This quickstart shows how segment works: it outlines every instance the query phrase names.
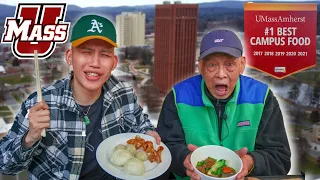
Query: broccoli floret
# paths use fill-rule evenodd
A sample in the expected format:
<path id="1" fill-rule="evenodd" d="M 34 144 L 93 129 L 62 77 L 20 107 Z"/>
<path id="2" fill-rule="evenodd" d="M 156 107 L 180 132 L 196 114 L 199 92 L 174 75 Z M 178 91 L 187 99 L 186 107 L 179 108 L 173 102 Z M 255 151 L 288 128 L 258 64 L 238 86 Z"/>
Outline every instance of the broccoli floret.
<path id="1" fill-rule="evenodd" d="M 212 175 L 219 176 L 222 174 L 222 167 L 226 165 L 226 160 L 222 159 L 220 160 L 215 162 L 215 163 L 211 168 L 208 173 L 208 175 Z"/>

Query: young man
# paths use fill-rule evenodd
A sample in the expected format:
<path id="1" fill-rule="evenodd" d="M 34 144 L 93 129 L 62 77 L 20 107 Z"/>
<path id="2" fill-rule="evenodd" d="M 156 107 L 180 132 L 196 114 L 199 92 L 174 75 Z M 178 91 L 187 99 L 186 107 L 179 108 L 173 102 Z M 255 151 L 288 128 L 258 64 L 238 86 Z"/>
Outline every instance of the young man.
<path id="1" fill-rule="evenodd" d="M 172 90 L 165 99 L 159 119 L 157 130 L 160 135 L 163 142 L 167 145 L 171 152 L 172 156 L 172 162 L 170 170 L 176 175 L 177 179 L 189 179 L 188 176 L 192 179 L 199 179 L 190 162 L 190 155 L 197 147 L 207 145 L 220 145 L 236 151 L 243 161 L 243 170 L 237 177 L 238 180 L 249 174 L 255 176 L 283 175 L 287 174 L 291 167 L 290 158 L 291 154 L 281 111 L 277 100 L 267 85 L 251 78 L 241 75 L 244 71 L 246 60 L 242 55 L 243 51 L 241 42 L 237 35 L 231 31 L 227 30 L 214 30 L 204 36 L 201 43 L 199 61 L 198 66 L 200 74 L 183 81 L 174 86 Z"/>
<path id="2" fill-rule="evenodd" d="M 66 52 L 66 61 L 73 69 L 68 76 L 49 87 L 42 88 L 43 101 L 37 103 L 37 93 L 31 94 L 23 103 L 10 132 L 0 142 L 0 172 L 6 174 L 15 174 L 28 167 L 28 179 L 115 179 L 102 170 L 97 163 L 95 154 L 98 146 L 104 139 L 116 134 L 130 132 L 145 133 L 156 138 L 157 143 L 160 143 L 160 138 L 147 116 L 142 113 L 142 109 L 137 103 L 137 99 L 133 90 L 128 83 L 119 80 L 110 73 L 116 68 L 118 60 L 114 53 L 114 48 L 117 47 L 116 40 L 116 31 L 112 23 L 108 19 L 94 15 L 88 15 L 80 18 L 73 27 L 71 39 L 72 48 Z M 46 129 L 46 137 L 41 137 L 42 129 Z"/>

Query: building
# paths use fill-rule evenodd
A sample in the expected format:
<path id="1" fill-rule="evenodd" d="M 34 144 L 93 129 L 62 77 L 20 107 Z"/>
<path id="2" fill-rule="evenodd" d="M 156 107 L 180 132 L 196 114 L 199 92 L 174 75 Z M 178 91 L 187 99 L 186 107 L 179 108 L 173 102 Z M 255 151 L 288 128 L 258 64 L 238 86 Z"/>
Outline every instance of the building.
<path id="1" fill-rule="evenodd" d="M 314 123 L 312 128 L 302 130 L 301 136 L 309 140 L 314 143 L 319 143 L 320 145 L 320 122 L 319 122 L 315 124 Z"/>
<path id="2" fill-rule="evenodd" d="M 140 12 L 124 12 L 121 14 L 116 16 L 116 22 L 117 38 L 117 42 L 120 47 L 123 46 L 136 46 L 145 45 L 145 14 Z"/>
<path id="3" fill-rule="evenodd" d="M 154 52 L 155 50 L 154 59 L 154 72 L 153 85 L 163 93 L 167 93 L 173 86 L 175 84 L 195 74 L 196 49 L 198 22 L 198 4 L 181 4 L 180 0 L 172 4 L 167 1 L 160 5 L 156 5 L 155 22 L 155 37 Z"/>

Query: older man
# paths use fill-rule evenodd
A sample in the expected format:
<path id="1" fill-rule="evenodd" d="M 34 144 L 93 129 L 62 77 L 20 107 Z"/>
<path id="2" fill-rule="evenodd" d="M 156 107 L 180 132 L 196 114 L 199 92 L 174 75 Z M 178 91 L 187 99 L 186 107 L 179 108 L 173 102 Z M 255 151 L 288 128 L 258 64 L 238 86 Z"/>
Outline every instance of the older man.
<path id="1" fill-rule="evenodd" d="M 246 63 L 246 59 L 242 56 L 243 52 L 241 41 L 235 33 L 229 30 L 213 30 L 204 36 L 201 43 L 199 61 L 198 66 L 200 74 L 185 80 L 175 85 L 164 101 L 158 124 L 157 130 L 163 141 L 168 147 L 172 154 L 173 162 L 170 169 L 175 175 L 177 179 L 199 179 L 190 162 L 190 155 L 198 146 L 211 145 L 220 145 L 236 151 L 243 161 L 243 169 L 236 179 L 241 179 L 248 174 L 261 176 L 266 175 L 283 175 L 287 174 L 291 167 L 290 158 L 291 155 L 282 115 L 279 105 L 268 85 L 243 75 Z"/>

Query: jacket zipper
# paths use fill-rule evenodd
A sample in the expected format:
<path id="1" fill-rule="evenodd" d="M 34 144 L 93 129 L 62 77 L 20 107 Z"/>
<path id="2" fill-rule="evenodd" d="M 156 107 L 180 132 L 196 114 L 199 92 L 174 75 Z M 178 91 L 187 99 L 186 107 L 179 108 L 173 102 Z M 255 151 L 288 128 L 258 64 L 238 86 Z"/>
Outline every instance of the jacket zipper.
<path id="1" fill-rule="evenodd" d="M 217 112 L 218 126 L 218 133 L 220 134 L 218 134 L 220 142 L 221 142 L 222 125 L 221 114 L 221 109 L 220 102 L 221 101 L 217 100 L 217 105 L 216 103 L 217 108 Z"/>

